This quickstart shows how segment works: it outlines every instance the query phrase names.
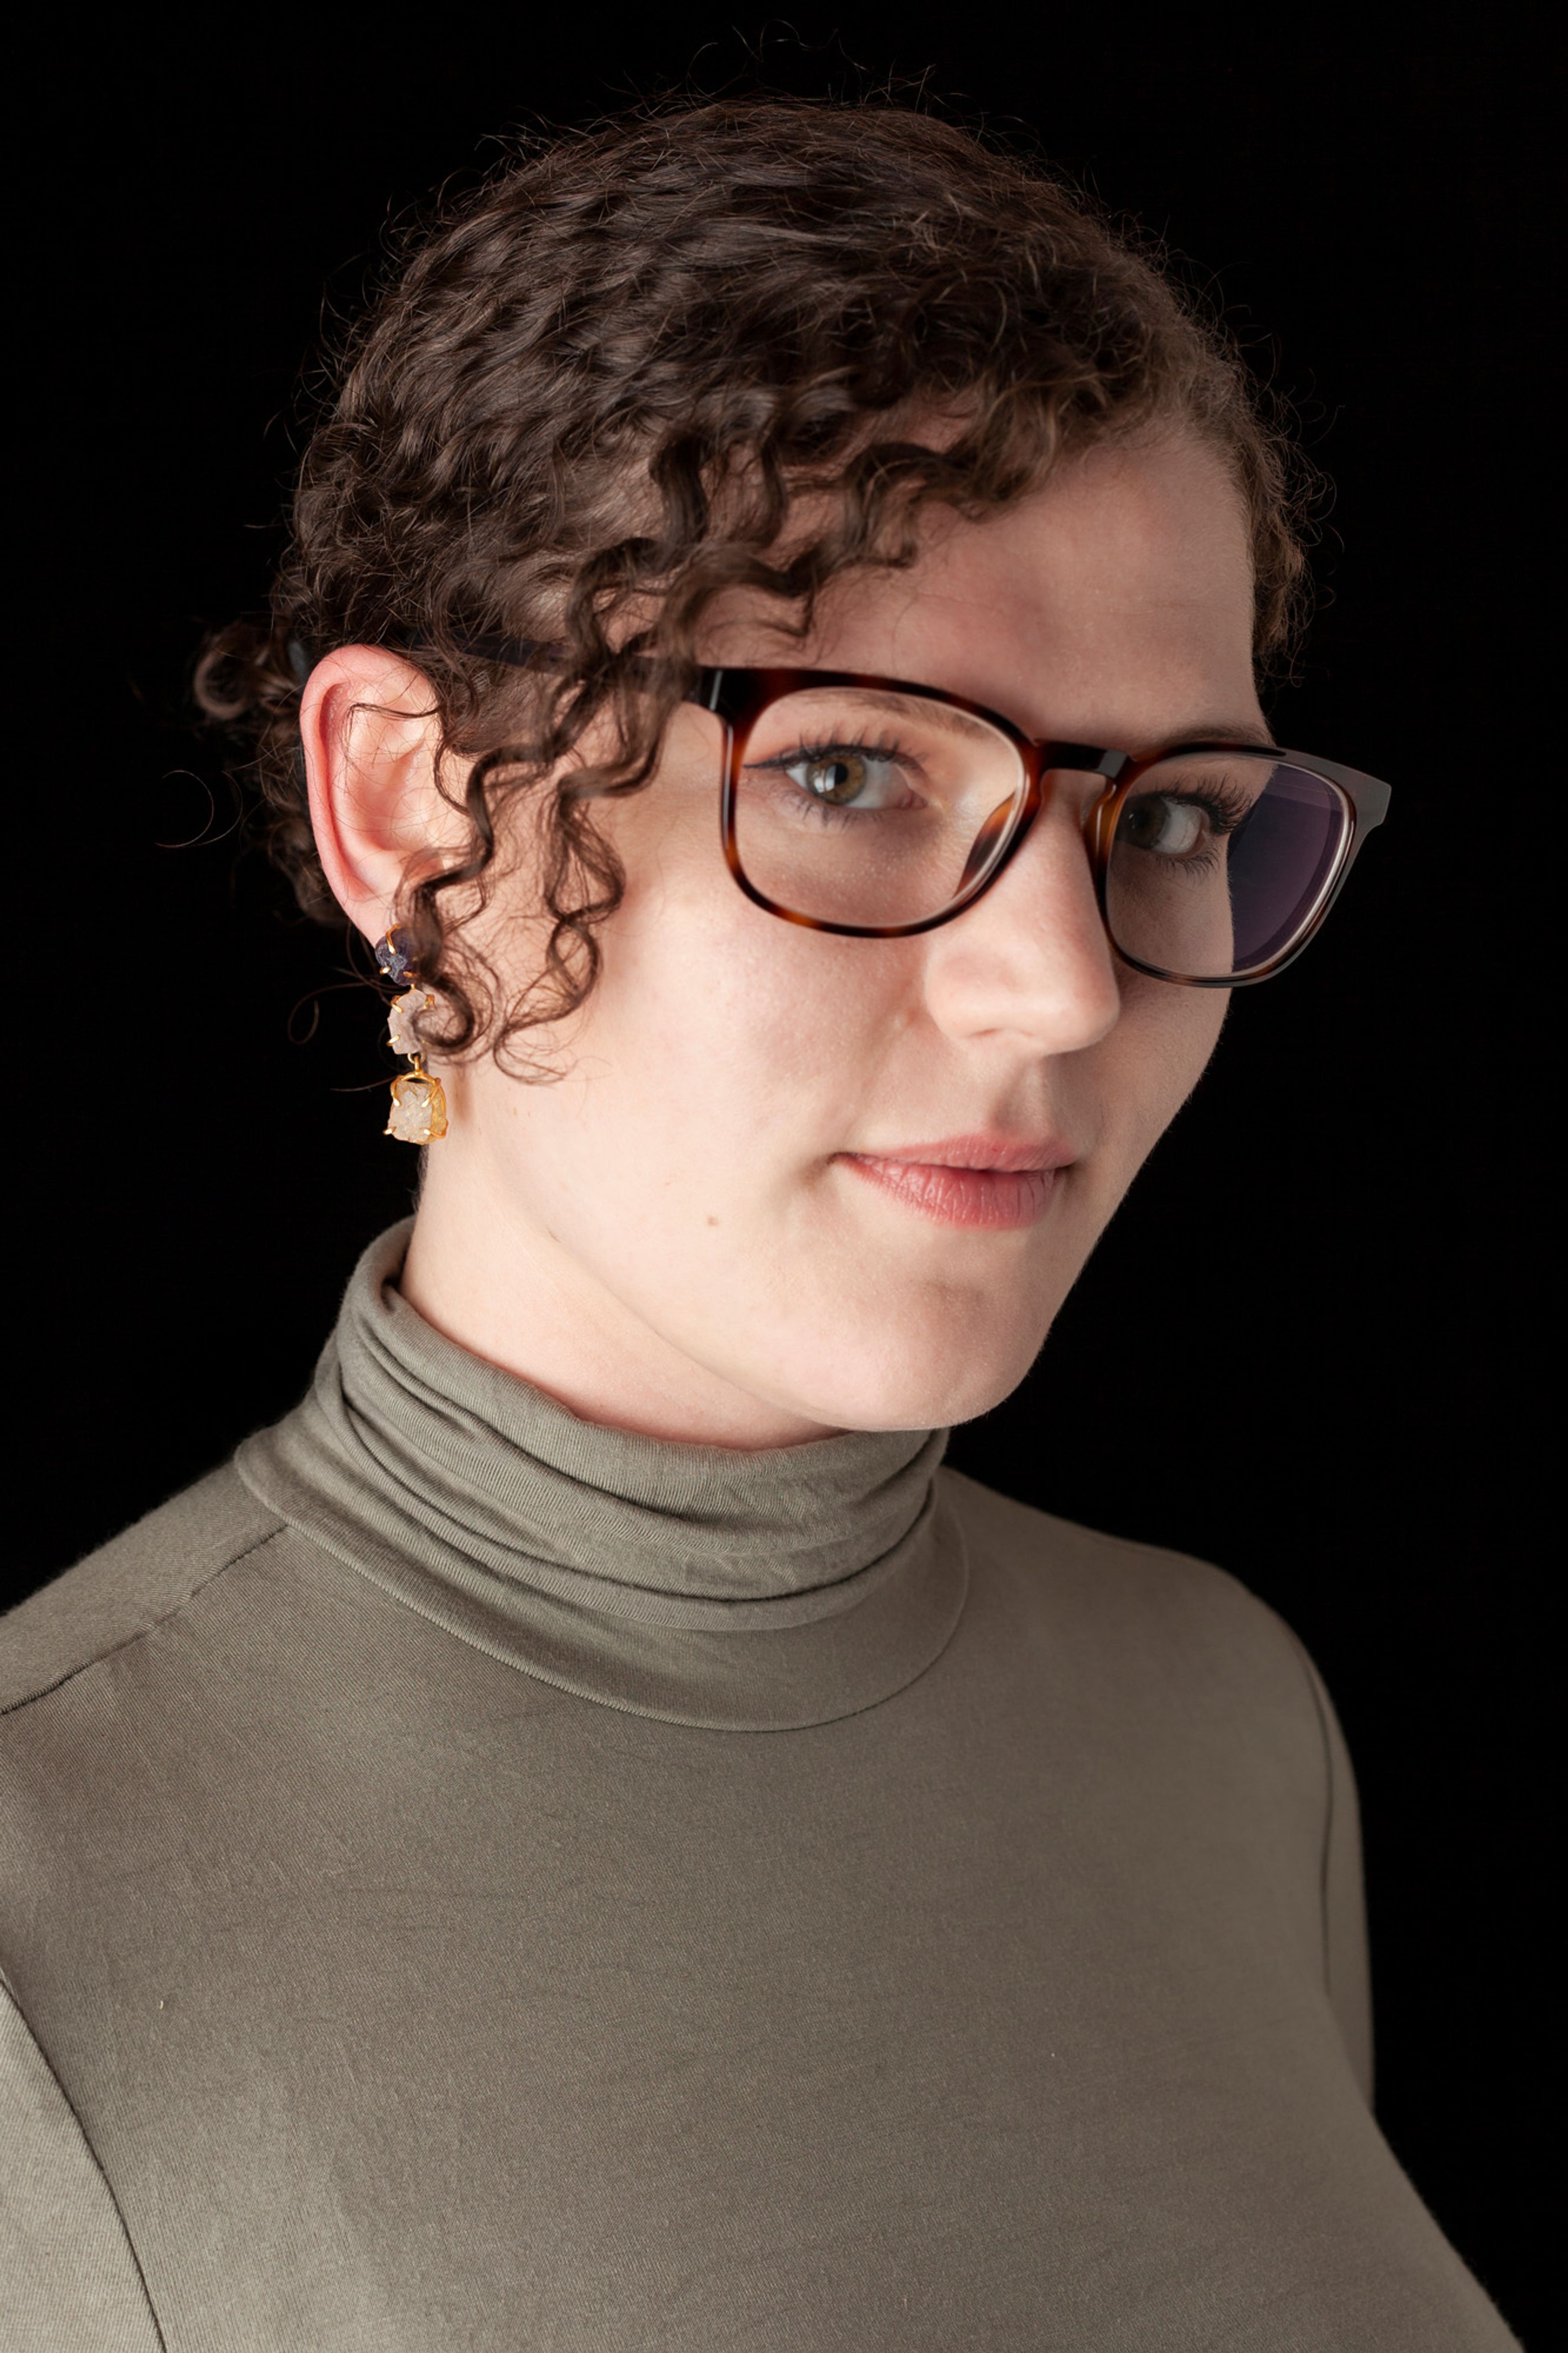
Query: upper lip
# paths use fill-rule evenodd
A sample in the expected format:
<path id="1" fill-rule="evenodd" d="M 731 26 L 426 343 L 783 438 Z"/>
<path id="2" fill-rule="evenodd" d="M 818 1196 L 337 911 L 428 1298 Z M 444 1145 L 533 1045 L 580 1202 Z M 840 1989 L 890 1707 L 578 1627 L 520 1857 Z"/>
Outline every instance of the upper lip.
<path id="1" fill-rule="evenodd" d="M 1024 1141 L 989 1133 L 978 1132 L 919 1145 L 857 1148 L 852 1156 L 917 1166 L 941 1166 L 997 1172 L 1047 1171 L 1069 1165 L 1076 1156 L 1070 1145 L 1054 1137 Z"/>

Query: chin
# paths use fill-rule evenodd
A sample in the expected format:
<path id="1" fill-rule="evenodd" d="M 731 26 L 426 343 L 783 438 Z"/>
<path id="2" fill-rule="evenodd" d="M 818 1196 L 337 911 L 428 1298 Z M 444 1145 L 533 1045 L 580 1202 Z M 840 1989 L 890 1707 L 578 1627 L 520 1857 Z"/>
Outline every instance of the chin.
<path id="1" fill-rule="evenodd" d="M 1048 1315 L 1021 1329 L 1013 1316 L 1001 1331 L 994 1320 L 982 1332 L 964 1332 L 962 1318 L 949 1318 L 940 1334 L 927 1328 L 839 1336 L 811 1371 L 805 1369 L 788 1403 L 824 1427 L 847 1430 L 885 1430 L 947 1427 L 968 1421 L 992 1409 L 1015 1390 L 1034 1363 L 1049 1328 Z"/>

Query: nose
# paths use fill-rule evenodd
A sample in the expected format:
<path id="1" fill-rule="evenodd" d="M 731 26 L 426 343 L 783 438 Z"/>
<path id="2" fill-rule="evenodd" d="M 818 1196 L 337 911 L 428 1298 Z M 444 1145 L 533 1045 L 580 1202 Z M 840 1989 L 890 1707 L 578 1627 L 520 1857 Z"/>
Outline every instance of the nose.
<path id="1" fill-rule="evenodd" d="M 966 1042 L 992 1038 L 1020 1042 L 1034 1054 L 1079 1052 L 1100 1040 L 1113 1026 L 1121 1010 L 1119 971 L 1100 915 L 1085 839 L 1069 793 L 1052 794 L 1010 865 L 984 895 L 952 923 L 926 935 L 925 997 L 928 1014 L 945 1034 Z"/>

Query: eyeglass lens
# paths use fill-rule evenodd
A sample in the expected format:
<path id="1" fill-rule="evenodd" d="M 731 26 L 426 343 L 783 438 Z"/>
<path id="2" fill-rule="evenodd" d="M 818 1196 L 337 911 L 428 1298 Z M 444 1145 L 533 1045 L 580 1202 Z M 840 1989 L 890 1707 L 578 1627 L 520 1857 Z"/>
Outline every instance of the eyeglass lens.
<path id="1" fill-rule="evenodd" d="M 803 688 L 764 707 L 742 745 L 734 804 L 735 848 L 747 880 L 773 904 L 817 922 L 878 929 L 921 922 L 947 908 L 1003 854 L 1027 789 L 1019 747 L 987 722 L 951 705 L 887 688 Z M 1138 777 L 1121 806 L 1106 874 L 1106 914 L 1112 939 L 1127 956 L 1173 976 L 1218 979 L 1258 967 L 1281 954 L 1312 920 L 1337 871 L 1350 831 L 1350 807 L 1337 786 L 1268 753 L 1173 756 Z"/>
<path id="2" fill-rule="evenodd" d="M 1138 778 L 1121 805 L 1106 873 L 1106 916 L 1112 940 L 1133 960 L 1181 978 L 1221 978 L 1258 969 L 1286 952 L 1312 922 L 1338 871 L 1352 823 L 1349 805 L 1335 785 L 1273 757 L 1228 751 L 1222 754 L 1187 755 L 1160 764 Z"/>
<path id="3" fill-rule="evenodd" d="M 745 740 L 735 797 L 735 839 L 742 867 L 755 888 L 777 904 L 817 920 L 878 927 L 918 922 L 951 903 L 963 887 L 972 850 L 998 810 L 1005 816 L 1020 806 L 1027 780 L 1017 745 L 988 723 L 949 705 L 885 689 L 812 688 L 784 696 L 763 710 Z"/>

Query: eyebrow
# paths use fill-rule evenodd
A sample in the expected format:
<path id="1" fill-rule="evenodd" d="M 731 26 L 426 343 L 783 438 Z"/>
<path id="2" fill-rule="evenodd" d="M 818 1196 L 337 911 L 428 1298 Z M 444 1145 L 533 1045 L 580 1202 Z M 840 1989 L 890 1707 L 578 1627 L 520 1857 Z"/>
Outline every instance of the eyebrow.
<path id="1" fill-rule="evenodd" d="M 953 734 L 994 742 L 994 731 L 990 724 L 951 703 L 915 692 L 904 693 L 892 690 L 858 687 L 846 690 L 831 686 L 817 688 L 806 686 L 795 691 L 790 699 L 810 701 L 816 696 L 835 697 L 848 693 L 859 704 L 879 712 L 906 716 L 918 711 L 923 719 Z"/>
<path id="2" fill-rule="evenodd" d="M 907 715 L 916 710 L 952 736 L 990 741 L 993 732 L 988 723 L 950 702 L 912 692 L 867 687 L 851 690 L 858 702 L 891 715 Z M 1267 730 L 1252 721 L 1198 723 L 1173 731 L 1148 749 L 1136 752 L 1140 759 L 1161 756 L 1183 744 L 1208 743 L 1271 751 L 1279 749 Z M 797 691 L 804 697 L 836 694 L 844 691 L 826 686 L 817 690 L 806 686 Z M 1040 744 L 1067 740 L 1056 733 L 1029 739 Z M 1133 748 L 1123 744 L 1106 745 L 1100 748 L 1125 752 Z"/>
<path id="3" fill-rule="evenodd" d="M 1260 729 L 1255 722 L 1216 722 L 1194 724 L 1172 733 L 1153 748 L 1159 754 L 1188 744 L 1212 744 L 1276 752 L 1280 749 L 1266 728 Z"/>

